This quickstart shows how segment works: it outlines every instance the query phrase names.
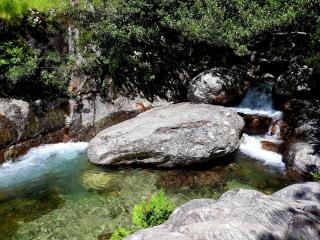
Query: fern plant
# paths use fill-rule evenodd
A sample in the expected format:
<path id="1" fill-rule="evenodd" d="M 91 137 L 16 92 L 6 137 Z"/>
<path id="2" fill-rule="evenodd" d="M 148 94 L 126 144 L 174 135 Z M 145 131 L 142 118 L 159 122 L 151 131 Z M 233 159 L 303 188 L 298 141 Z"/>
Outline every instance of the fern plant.
<path id="1" fill-rule="evenodd" d="M 132 231 L 121 227 L 118 228 L 114 231 L 109 239 L 110 240 L 121 240 L 127 237 Z"/>
<path id="2" fill-rule="evenodd" d="M 320 172 L 315 172 L 310 174 L 312 175 L 314 181 L 320 182 Z"/>
<path id="3" fill-rule="evenodd" d="M 161 190 L 150 197 L 152 198 L 142 201 L 133 207 L 132 220 L 133 224 L 140 228 L 145 228 L 155 226 L 161 224 L 166 220 L 167 220 L 170 215 L 174 209 L 174 205 L 166 196 L 163 190 Z"/>

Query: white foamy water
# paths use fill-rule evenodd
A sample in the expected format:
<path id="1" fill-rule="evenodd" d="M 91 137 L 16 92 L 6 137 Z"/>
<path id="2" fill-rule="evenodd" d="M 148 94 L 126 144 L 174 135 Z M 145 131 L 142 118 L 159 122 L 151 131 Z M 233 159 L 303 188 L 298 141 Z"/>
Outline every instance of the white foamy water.
<path id="1" fill-rule="evenodd" d="M 15 187 L 22 186 L 27 182 L 32 183 L 43 182 L 51 176 L 54 177 L 60 174 L 69 173 L 76 167 L 79 157 L 85 154 L 87 147 L 87 143 L 81 142 L 76 143 L 63 143 L 43 145 L 29 150 L 27 154 L 21 157 L 17 160 L 13 162 L 7 162 L 1 165 L 0 166 L 0 191 Z"/>
<path id="2" fill-rule="evenodd" d="M 241 140 L 242 141 L 239 150 L 243 153 L 255 159 L 262 161 L 267 165 L 275 166 L 280 168 L 283 169 L 285 168 L 285 164 L 282 160 L 282 155 L 271 151 L 269 151 L 262 149 L 262 145 L 260 141 L 265 140 L 271 141 L 269 139 L 265 139 L 254 136 L 250 136 L 246 134 L 244 134 Z"/>
<path id="3" fill-rule="evenodd" d="M 256 115 L 269 117 L 273 119 L 273 123 L 278 120 L 282 119 L 282 112 L 274 109 L 272 97 L 272 85 L 268 84 L 264 84 L 253 88 L 249 90 L 247 94 L 238 107 L 232 109 L 236 111 L 248 115 Z M 244 134 L 241 140 L 241 144 L 239 150 L 243 153 L 253 158 L 264 162 L 264 164 L 274 166 L 285 169 L 285 165 L 282 159 L 282 155 L 274 152 L 263 149 L 262 146 L 261 141 L 266 140 L 277 144 L 281 144 L 280 133 L 280 129 L 277 127 L 276 131 L 273 135 L 271 129 L 273 124 L 272 124 L 269 131 L 266 135 L 262 136 L 256 136 L 252 135 Z"/>

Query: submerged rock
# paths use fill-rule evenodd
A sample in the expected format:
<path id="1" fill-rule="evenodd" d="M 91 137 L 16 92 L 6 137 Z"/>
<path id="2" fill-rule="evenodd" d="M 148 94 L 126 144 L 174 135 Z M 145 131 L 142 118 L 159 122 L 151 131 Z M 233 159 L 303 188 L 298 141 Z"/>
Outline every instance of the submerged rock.
<path id="1" fill-rule="evenodd" d="M 191 81 L 188 92 L 188 98 L 190 102 L 198 103 L 217 104 L 224 105 L 228 105 L 241 100 L 244 95 L 246 91 L 246 86 L 243 80 L 242 80 L 231 70 L 223 68 L 215 68 L 202 72 Z"/>
<path id="2" fill-rule="evenodd" d="M 117 176 L 114 174 L 103 172 L 85 172 L 81 177 L 81 182 L 84 187 L 89 191 L 96 191 L 100 192 L 111 191 L 115 190 L 113 184 Z"/>
<path id="3" fill-rule="evenodd" d="M 134 118 L 108 128 L 99 133 L 89 144 L 88 155 L 91 162 L 96 164 L 113 165 L 149 165 L 159 167 L 167 167 L 186 166 L 192 164 L 204 162 L 228 155 L 238 149 L 240 143 L 239 139 L 244 123 L 241 117 L 231 110 L 220 106 L 200 104 L 182 103 L 153 109 L 143 113 Z"/>
<path id="4" fill-rule="evenodd" d="M 127 240 L 169 240 L 173 239 L 180 240 L 246 240 L 279 239 L 283 240 L 320 239 L 320 184 L 310 182 L 302 184 L 296 184 L 283 189 L 269 196 L 254 190 L 249 190 L 241 189 L 229 191 L 223 194 L 219 200 L 205 199 L 199 199 L 190 201 L 175 210 L 168 220 L 162 225 L 139 231 L 128 237 Z"/>

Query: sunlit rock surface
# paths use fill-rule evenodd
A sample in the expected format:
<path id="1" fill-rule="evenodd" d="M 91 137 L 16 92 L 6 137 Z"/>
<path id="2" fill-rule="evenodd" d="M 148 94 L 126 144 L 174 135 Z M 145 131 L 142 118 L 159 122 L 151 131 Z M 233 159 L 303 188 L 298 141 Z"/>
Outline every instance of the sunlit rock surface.
<path id="1" fill-rule="evenodd" d="M 184 166 L 192 164 L 204 162 L 228 155 L 238 149 L 240 143 L 239 139 L 244 123 L 241 117 L 231 110 L 223 107 L 203 104 L 196 104 L 183 103 L 154 109 L 141 114 L 135 118 L 113 126 L 102 131 L 89 143 L 88 154 L 90 161 L 95 164 L 114 165 L 127 165 L 131 164 L 150 165 L 160 167 L 167 167 Z"/>
<path id="2" fill-rule="evenodd" d="M 240 189 L 227 192 L 221 196 L 219 200 L 203 199 L 191 200 L 174 211 L 167 222 L 159 226 L 139 231 L 125 239 L 128 240 L 167 240 L 171 239 L 182 240 L 252 240 L 275 239 L 279 240 L 292 239 L 319 239 L 320 235 L 320 183 L 308 183 L 292 185 L 277 192 L 270 196 L 266 195 L 254 190 L 250 190 Z"/>

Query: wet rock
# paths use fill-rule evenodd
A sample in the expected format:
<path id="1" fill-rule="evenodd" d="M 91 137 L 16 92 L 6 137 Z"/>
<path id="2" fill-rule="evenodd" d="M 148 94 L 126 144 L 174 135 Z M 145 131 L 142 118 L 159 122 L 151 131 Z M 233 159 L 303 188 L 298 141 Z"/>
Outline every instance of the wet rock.
<path id="1" fill-rule="evenodd" d="M 281 148 L 282 146 L 283 145 L 279 144 L 269 141 L 261 141 L 262 149 L 269 151 L 274 151 L 272 152 L 280 153 L 281 155 L 282 150 Z"/>
<path id="2" fill-rule="evenodd" d="M 192 80 L 189 86 L 188 95 L 188 101 L 195 103 L 205 103 L 210 104 L 229 105 L 236 102 L 240 101 L 246 92 L 246 85 L 244 81 L 238 77 L 238 75 L 233 71 L 228 69 L 222 68 L 214 68 L 209 70 L 208 70 L 201 73 Z"/>
<path id="3" fill-rule="evenodd" d="M 10 120 L 5 117 L 1 115 L 0 116 L 0 147 L 14 142 L 18 137 L 18 133 L 16 129 L 16 125 L 11 122 Z"/>
<path id="4" fill-rule="evenodd" d="M 262 135 L 268 133 L 268 132 L 273 121 L 272 118 L 268 117 L 269 116 L 253 115 L 248 115 L 239 113 L 239 115 L 243 118 L 245 122 L 244 133 L 258 135 Z"/>
<path id="5" fill-rule="evenodd" d="M 168 220 L 162 225 L 147 229 L 138 231 L 127 238 L 127 240 L 167 240 L 171 239 L 184 240 L 226 240 L 277 239 L 291 239 L 295 240 L 304 239 L 319 239 L 320 235 L 320 217 L 319 213 L 320 207 L 320 184 L 316 183 L 305 183 L 290 186 L 279 191 L 271 195 L 265 195 L 257 191 L 241 189 L 229 191 L 223 194 L 219 200 L 203 199 L 191 200 L 174 211 Z"/>
<path id="6" fill-rule="evenodd" d="M 84 187 L 89 191 L 94 191 L 103 192 L 115 190 L 112 183 L 113 183 L 117 176 L 114 174 L 107 173 L 101 172 L 85 172 L 81 177 L 81 182 Z"/>
<path id="7" fill-rule="evenodd" d="M 95 164 L 114 165 L 128 165 L 132 164 L 141 165 L 149 165 L 159 167 L 169 167 L 186 166 L 192 164 L 204 162 L 228 155 L 238 149 L 240 143 L 239 138 L 244 124 L 242 118 L 233 111 L 223 107 L 203 104 L 182 103 L 150 110 L 139 115 L 135 118 L 105 129 L 101 132 L 89 143 L 88 154 L 90 161 Z"/>
<path id="8" fill-rule="evenodd" d="M 58 100 L 53 103 L 43 103 L 40 101 L 33 103 L 29 103 L 21 100 L 13 99 L 2 99 L 0 101 L 0 161 L 18 156 L 30 148 L 36 146 L 35 142 L 42 143 L 52 143 L 52 138 L 56 138 L 55 133 L 59 132 L 61 135 L 58 140 L 62 140 L 65 136 L 58 131 L 64 129 L 66 126 L 65 120 L 66 114 L 65 110 L 61 105 L 66 101 L 62 100 Z"/>

